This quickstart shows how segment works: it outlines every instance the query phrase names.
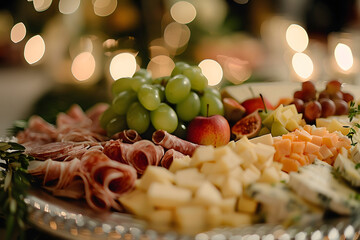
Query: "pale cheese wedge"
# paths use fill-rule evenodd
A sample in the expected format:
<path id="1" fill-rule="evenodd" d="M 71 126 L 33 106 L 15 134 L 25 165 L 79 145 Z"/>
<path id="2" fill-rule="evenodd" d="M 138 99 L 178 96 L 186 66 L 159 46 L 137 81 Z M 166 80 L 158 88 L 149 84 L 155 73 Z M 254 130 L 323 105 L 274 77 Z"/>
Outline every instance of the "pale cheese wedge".
<path id="1" fill-rule="evenodd" d="M 149 203 L 148 198 L 146 192 L 138 189 L 133 190 L 133 191 L 123 195 L 118 198 L 119 202 L 124 206 L 126 210 L 138 216 L 143 217 L 147 216 L 149 213 L 153 211 L 153 206 Z"/>
<path id="2" fill-rule="evenodd" d="M 151 166 L 151 165 L 146 168 L 146 169 L 140 180 L 139 184 L 136 186 L 140 189 L 147 191 L 151 183 L 156 182 L 167 184 L 172 184 L 175 180 L 175 175 L 171 172 L 165 168 L 156 166 Z"/>
<path id="3" fill-rule="evenodd" d="M 178 187 L 173 185 L 165 184 L 155 182 L 150 185 L 150 186 L 147 192 L 147 197 L 150 204 L 155 207 L 170 208 L 172 208 L 180 206 L 190 202 L 192 198 L 192 193 L 190 190 L 183 188 Z"/>
<path id="4" fill-rule="evenodd" d="M 178 170 L 186 168 L 190 166 L 190 162 L 191 160 L 190 156 L 185 156 L 181 158 L 174 158 L 172 163 L 171 164 L 169 168 L 169 171 L 174 173 L 175 172 Z"/>

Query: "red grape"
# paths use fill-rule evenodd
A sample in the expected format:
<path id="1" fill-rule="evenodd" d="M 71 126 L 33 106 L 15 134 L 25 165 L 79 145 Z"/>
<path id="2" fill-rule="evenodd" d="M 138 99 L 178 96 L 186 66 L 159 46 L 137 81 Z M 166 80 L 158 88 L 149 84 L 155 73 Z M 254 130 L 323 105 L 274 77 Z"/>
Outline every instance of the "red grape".
<path id="1" fill-rule="evenodd" d="M 335 114 L 338 115 L 344 115 L 348 114 L 349 107 L 347 103 L 347 102 L 343 101 L 345 100 L 339 99 L 335 99 L 334 102 L 336 107 L 336 111 Z"/>
<path id="2" fill-rule="evenodd" d="M 294 98 L 292 102 L 292 105 L 293 103 L 296 107 L 298 113 L 302 113 L 304 109 L 304 101 L 300 99 L 296 98 Z"/>
<path id="3" fill-rule="evenodd" d="M 350 102 L 354 100 L 354 98 L 352 94 L 345 92 L 343 92 L 343 100 L 347 102 Z"/>
<path id="4" fill-rule="evenodd" d="M 336 106 L 334 102 L 330 99 L 326 98 L 323 98 L 318 101 L 320 102 L 322 109 L 321 114 L 322 115 L 320 116 L 325 118 L 329 116 L 333 116 L 335 114 L 336 110 Z"/>
<path id="5" fill-rule="evenodd" d="M 335 94 L 333 93 L 337 92 L 341 91 L 341 88 L 342 84 L 337 80 L 332 80 L 328 82 L 326 86 L 326 91 L 330 94 Z"/>
<path id="6" fill-rule="evenodd" d="M 293 97 L 299 99 L 303 99 L 303 91 L 299 90 L 297 91 L 295 91 Z"/>
<path id="7" fill-rule="evenodd" d="M 343 95 L 341 91 L 339 91 L 337 92 L 331 93 L 330 95 L 330 99 L 334 100 L 335 99 L 343 99 Z"/>
<path id="8" fill-rule="evenodd" d="M 321 104 L 317 101 L 311 101 L 305 104 L 304 114 L 307 121 L 313 121 L 321 116 L 322 109 Z"/>
<path id="9" fill-rule="evenodd" d="M 315 86 L 312 81 L 302 82 L 302 93 L 303 91 L 302 97 L 301 99 L 305 102 L 306 102 L 317 99 L 316 98 L 316 91 Z"/>
<path id="10" fill-rule="evenodd" d="M 326 98 L 330 98 L 330 97 L 329 93 L 325 90 L 324 90 L 320 92 L 319 95 L 318 99 Z"/>

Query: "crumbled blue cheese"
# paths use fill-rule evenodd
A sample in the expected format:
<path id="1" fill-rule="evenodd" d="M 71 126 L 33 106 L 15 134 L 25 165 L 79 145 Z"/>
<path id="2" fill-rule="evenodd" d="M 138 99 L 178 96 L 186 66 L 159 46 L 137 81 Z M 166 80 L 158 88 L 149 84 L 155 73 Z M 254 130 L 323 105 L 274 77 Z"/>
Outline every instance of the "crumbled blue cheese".
<path id="1" fill-rule="evenodd" d="M 337 172 L 347 181 L 353 186 L 355 187 L 359 187 L 360 185 L 360 169 L 356 166 L 358 166 L 354 161 L 348 158 L 347 154 L 338 154 L 338 155 L 334 163 L 334 167 Z"/>

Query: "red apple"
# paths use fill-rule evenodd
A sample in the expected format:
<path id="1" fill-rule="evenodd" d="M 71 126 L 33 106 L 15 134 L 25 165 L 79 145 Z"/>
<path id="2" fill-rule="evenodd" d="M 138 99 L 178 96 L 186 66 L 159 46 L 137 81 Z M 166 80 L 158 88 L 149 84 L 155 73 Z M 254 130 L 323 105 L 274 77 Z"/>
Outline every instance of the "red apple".
<path id="1" fill-rule="evenodd" d="M 260 96 L 256 98 L 252 98 L 248 99 L 241 103 L 241 104 L 246 110 L 246 114 L 248 115 L 252 113 L 258 109 L 264 109 L 264 104 Z M 270 102 L 265 98 L 264 97 L 264 101 L 266 105 L 267 110 L 274 110 L 274 108 Z"/>
<path id="2" fill-rule="evenodd" d="M 188 126 L 187 133 L 187 140 L 197 144 L 204 145 L 212 145 L 216 147 L 222 146 L 227 144 L 230 140 L 230 127 L 228 122 L 223 116 L 219 115 L 214 115 L 209 117 L 198 116 L 193 119 Z"/>

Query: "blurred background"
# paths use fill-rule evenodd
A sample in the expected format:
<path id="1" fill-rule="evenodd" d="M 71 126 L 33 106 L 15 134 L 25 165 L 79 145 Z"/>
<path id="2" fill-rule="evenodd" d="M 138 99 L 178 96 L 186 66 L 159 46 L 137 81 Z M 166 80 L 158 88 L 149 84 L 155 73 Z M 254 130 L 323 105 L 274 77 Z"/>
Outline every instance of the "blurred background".
<path id="1" fill-rule="evenodd" d="M 335 78 L 354 84 L 359 84 L 360 34 L 360 0 L 206 0 L 59 0 L 13 0 L 0 2 L 0 136 L 5 135 L 15 120 L 28 118 L 32 114 L 39 114 L 49 121 L 54 121 L 56 113 L 68 109 L 71 104 L 78 103 L 85 109 L 100 101 L 109 101 L 109 87 L 112 82 L 122 77 L 132 76 L 137 69 L 146 68 L 156 77 L 170 75 L 176 61 L 182 61 L 199 66 L 211 85 L 220 88 L 224 86 L 260 81 L 264 82 L 275 81 L 291 82 L 312 80 L 317 81 L 325 81 Z"/>

